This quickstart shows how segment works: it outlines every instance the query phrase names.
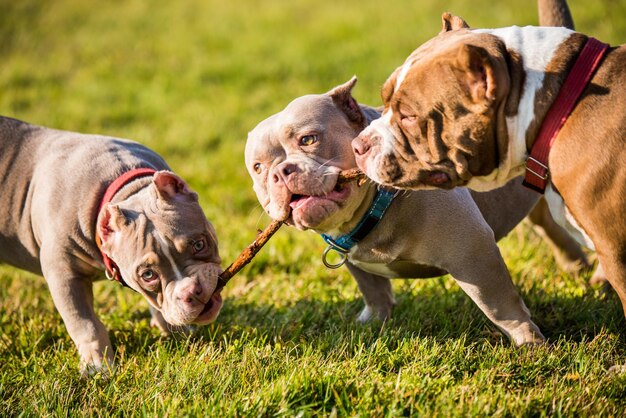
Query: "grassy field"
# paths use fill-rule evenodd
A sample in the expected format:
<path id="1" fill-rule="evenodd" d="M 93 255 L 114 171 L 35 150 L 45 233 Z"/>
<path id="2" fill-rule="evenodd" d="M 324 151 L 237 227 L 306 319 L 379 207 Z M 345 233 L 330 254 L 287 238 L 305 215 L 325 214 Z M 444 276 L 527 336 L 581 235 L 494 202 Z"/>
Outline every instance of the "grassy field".
<path id="1" fill-rule="evenodd" d="M 225 289 L 225 306 L 217 322 L 188 337 L 164 338 L 150 327 L 146 301 L 115 283 L 101 282 L 96 286 L 96 306 L 117 350 L 118 370 L 111 379 L 80 380 L 77 353 L 54 307 L 43 279 L 5 266 L 0 267 L 0 416 L 98 416 L 117 415 L 176 416 L 401 416 L 624 416 L 626 408 L 626 376 L 606 373 L 610 365 L 626 362 L 626 325 L 617 296 L 587 286 L 588 275 L 574 276 L 559 272 L 545 244 L 523 224 L 500 244 L 517 286 L 551 344 L 533 349 L 512 347 L 450 278 L 393 282 L 398 302 L 392 321 L 360 327 L 353 321 L 363 305 L 357 288 L 347 271 L 324 269 L 320 257 L 324 242 L 316 235 L 283 228 L 255 260 Z M 255 198 L 242 161 L 247 131 L 299 95 L 326 91 L 356 74 L 360 80 L 353 94 L 362 102 L 378 106 L 380 85 L 417 45 L 440 31 L 440 13 L 451 10 L 476 27 L 537 24 L 535 2 L 479 0 L 334 1 L 322 0 L 278 1 L 111 1 L 107 2 L 0 0 L 0 114 L 52 127 L 135 139 L 155 149 L 200 194 L 202 206 L 218 232 L 222 257 L 227 265 L 268 221 Z M 577 29 L 614 44 L 626 41 L 626 3 L 622 0 L 570 1 Z"/>

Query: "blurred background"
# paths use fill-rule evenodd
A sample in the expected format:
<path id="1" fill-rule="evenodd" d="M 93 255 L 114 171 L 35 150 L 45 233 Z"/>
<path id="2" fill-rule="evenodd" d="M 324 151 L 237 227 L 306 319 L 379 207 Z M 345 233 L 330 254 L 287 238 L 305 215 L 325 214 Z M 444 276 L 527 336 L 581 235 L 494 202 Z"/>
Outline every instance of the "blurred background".
<path id="1" fill-rule="evenodd" d="M 300 95 L 324 92 L 356 75 L 359 80 L 353 94 L 360 103 L 380 106 L 379 92 L 384 80 L 419 44 L 440 32 L 440 16 L 445 10 L 461 16 L 473 27 L 525 26 L 539 23 L 535 0 L 350 0 L 236 0 L 187 0 L 183 1 L 131 0 L 90 1 L 76 0 L 0 0 L 0 114 L 58 129 L 128 138 L 144 143 L 162 155 L 176 173 L 184 177 L 199 194 L 203 208 L 217 230 L 224 265 L 228 265 L 269 221 L 257 202 L 242 160 L 247 131 Z M 243 329 L 258 329 L 266 335 L 289 339 L 327 330 L 340 320 L 349 324 L 362 306 L 357 288 L 345 269 L 331 271 L 323 268 L 320 258 L 324 245 L 319 237 L 284 227 L 241 275 L 225 290 L 226 302 L 218 323 L 202 331 L 209 341 L 233 341 Z M 0 267 L 0 318 L 2 326 L 3 376 L 13 383 L 0 384 L 0 389 L 26 387 L 38 395 L 36 370 L 62 370 L 54 358 L 75 359 L 73 347 L 53 307 L 43 279 L 6 267 Z M 585 280 L 558 273 L 549 252 L 529 228 L 523 226 L 502 242 L 502 249 L 516 284 L 527 294 L 531 310 L 539 311 L 538 322 L 548 335 L 597 334 L 595 318 L 606 304 L 584 299 Z M 472 334 L 475 338 L 488 323 L 449 278 L 435 281 L 398 281 L 393 284 L 399 295 L 398 323 L 403 332 L 453 336 L 481 324 Z M 109 282 L 96 286 L 96 302 L 117 347 L 149 357 L 142 347 L 158 338 L 148 327 L 147 305 L 140 297 Z M 569 0 L 577 30 L 615 45 L 626 41 L 626 0 Z M 412 320 L 422 312 L 413 303 L 419 294 L 428 313 L 442 313 L 445 318 Z M 619 321 L 621 309 L 613 298 L 602 314 Z M 584 309 L 585 303 L 591 303 L 586 316 L 573 323 L 570 316 Z M 38 364 L 40 352 L 49 352 L 49 357 Z M 28 398 L 17 398 L 17 404 L 28 404 Z M 54 392 L 54 382 L 47 382 L 50 393 Z M 149 359 L 141 367 L 150 371 Z"/>

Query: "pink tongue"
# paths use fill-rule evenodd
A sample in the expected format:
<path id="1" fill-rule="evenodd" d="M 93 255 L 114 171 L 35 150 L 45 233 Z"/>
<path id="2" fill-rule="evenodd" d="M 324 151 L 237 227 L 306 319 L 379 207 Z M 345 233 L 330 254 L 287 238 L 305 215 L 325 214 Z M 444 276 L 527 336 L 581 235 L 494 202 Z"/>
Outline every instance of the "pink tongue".
<path id="1" fill-rule="evenodd" d="M 290 204 L 289 204 L 292 209 L 296 209 L 302 205 L 306 200 L 310 198 L 310 196 L 304 196 L 290 202 Z"/>

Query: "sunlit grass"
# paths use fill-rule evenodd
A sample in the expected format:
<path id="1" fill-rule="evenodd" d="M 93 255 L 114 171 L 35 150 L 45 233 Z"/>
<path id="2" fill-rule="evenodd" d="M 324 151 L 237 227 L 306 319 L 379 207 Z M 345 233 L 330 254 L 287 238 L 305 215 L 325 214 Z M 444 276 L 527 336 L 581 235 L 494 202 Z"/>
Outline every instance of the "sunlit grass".
<path id="1" fill-rule="evenodd" d="M 393 282 L 398 304 L 389 323 L 358 326 L 353 322 L 362 305 L 356 285 L 345 270 L 329 271 L 321 265 L 322 240 L 313 234 L 282 228 L 248 268 L 228 285 L 224 309 L 217 322 L 188 337 L 163 338 L 150 326 L 147 306 L 141 297 L 107 281 L 96 285 L 96 304 L 117 350 L 118 369 L 111 379 L 79 379 L 77 353 L 48 294 L 44 279 L 7 267 L 0 268 L 0 416 L 82 415 L 223 416 L 363 415 L 621 416 L 626 406 L 626 377 L 606 374 L 611 364 L 626 363 L 625 322 L 618 298 L 587 286 L 588 275 L 574 277 L 559 271 L 545 245 L 524 225 L 500 244 L 515 282 L 551 344 L 531 349 L 512 347 L 450 278 Z M 55 128 L 133 138 L 155 149 L 199 193 L 202 206 L 218 231 L 222 258 L 228 264 L 268 221 L 256 200 L 243 165 L 243 148 L 248 130 L 301 94 L 324 92 L 356 75 L 360 78 L 354 93 L 358 101 L 378 106 L 380 85 L 413 48 L 440 30 L 440 13 L 447 10 L 463 16 L 471 25 L 488 27 L 536 24 L 535 2 L 520 1 L 312 1 L 119 1 L 92 3 L 77 0 L 39 1 L 0 2 L 0 114 Z M 593 2 L 571 1 L 578 29 L 617 45 L 626 38 L 626 5 L 605 0 Z"/>

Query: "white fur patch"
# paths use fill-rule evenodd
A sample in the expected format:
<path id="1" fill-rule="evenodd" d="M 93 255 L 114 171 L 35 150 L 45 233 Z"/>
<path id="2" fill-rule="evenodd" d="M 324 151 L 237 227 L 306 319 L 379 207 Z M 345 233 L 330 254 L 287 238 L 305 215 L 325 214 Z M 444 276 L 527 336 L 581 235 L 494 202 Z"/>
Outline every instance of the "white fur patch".
<path id="1" fill-rule="evenodd" d="M 407 60 L 404 64 L 396 80 L 395 89 L 395 91 L 397 91 L 401 85 L 413 64 L 414 64 L 415 60 L 413 60 L 407 59 Z"/>
<path id="2" fill-rule="evenodd" d="M 153 235 L 161 245 L 161 249 L 164 255 L 170 263 L 177 280 L 183 280 L 183 275 L 177 265 L 169 250 L 168 242 L 167 241 L 158 230 L 155 230 Z"/>
<path id="3" fill-rule="evenodd" d="M 535 119 L 534 108 L 536 93 L 543 85 L 545 71 L 558 48 L 574 31 L 565 28 L 545 27 L 521 27 L 514 26 L 506 28 L 490 29 L 477 29 L 472 31 L 476 33 L 487 33 L 498 37 L 503 40 L 508 49 L 517 52 L 522 58 L 523 64 L 526 75 L 517 115 L 506 119 L 510 142 L 506 158 L 495 172 L 487 176 L 475 177 L 466 185 L 472 189 L 482 191 L 500 187 L 514 177 L 523 173 L 525 161 L 527 157 L 526 140 L 526 133 L 531 123 Z"/>
<path id="4" fill-rule="evenodd" d="M 545 196 L 547 202 L 552 216 L 556 222 L 566 230 L 576 241 L 590 249 L 595 250 L 594 244 L 586 233 L 576 221 L 569 210 L 566 206 L 561 196 L 555 192 L 551 184 L 550 183 L 546 189 Z"/>
<path id="5" fill-rule="evenodd" d="M 386 264 L 380 263 L 369 263 L 363 262 L 350 258 L 350 263 L 362 270 L 372 274 L 376 274 L 388 278 L 394 278 L 398 276 L 398 274 L 390 269 Z"/>
<path id="6" fill-rule="evenodd" d="M 380 118 L 374 120 L 370 124 L 361 134 L 374 140 L 380 140 L 380 151 L 374 155 L 372 160 L 367 166 L 367 176 L 376 181 L 380 182 L 376 168 L 379 166 L 380 159 L 384 158 L 388 155 L 393 155 L 395 139 L 394 133 L 391 129 L 391 119 L 392 113 L 390 110 L 386 110 Z"/>

